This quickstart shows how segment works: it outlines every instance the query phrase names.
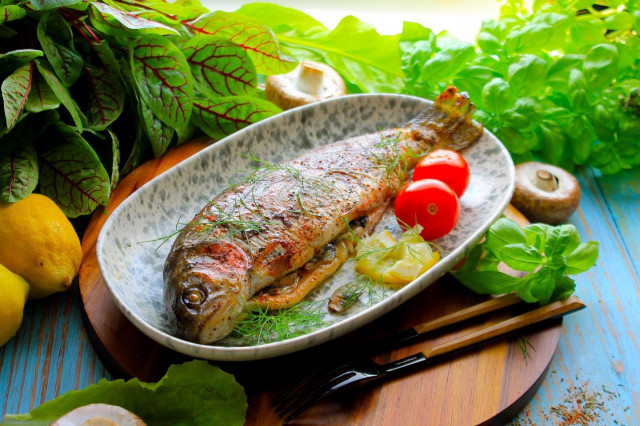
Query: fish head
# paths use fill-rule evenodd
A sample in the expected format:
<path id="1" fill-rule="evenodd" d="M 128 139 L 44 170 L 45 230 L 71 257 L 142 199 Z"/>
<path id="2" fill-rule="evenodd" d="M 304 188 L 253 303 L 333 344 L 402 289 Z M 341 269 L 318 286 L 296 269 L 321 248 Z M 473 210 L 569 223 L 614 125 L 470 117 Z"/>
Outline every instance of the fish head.
<path id="1" fill-rule="evenodd" d="M 207 344 L 221 339 L 232 331 L 249 295 L 250 282 L 249 277 L 250 260 L 244 251 L 232 243 L 225 242 L 205 243 L 173 251 L 165 264 L 164 281 L 165 279 L 164 294 L 165 304 L 177 335 L 193 342 Z"/>

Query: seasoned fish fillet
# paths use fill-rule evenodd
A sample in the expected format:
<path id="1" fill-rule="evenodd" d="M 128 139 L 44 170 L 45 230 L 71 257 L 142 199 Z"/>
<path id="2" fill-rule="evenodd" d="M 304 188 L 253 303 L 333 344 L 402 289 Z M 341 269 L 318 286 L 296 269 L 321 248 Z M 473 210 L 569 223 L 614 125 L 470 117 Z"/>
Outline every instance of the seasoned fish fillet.
<path id="1" fill-rule="evenodd" d="M 169 315 L 176 321 L 179 334 L 188 340 L 200 343 L 211 343 L 231 333 L 243 308 L 254 294 L 270 286 L 278 286 L 298 270 L 323 253 L 328 245 L 347 232 L 349 222 L 370 225 L 379 218 L 379 214 L 400 189 L 409 171 L 426 152 L 435 148 L 464 149 L 480 137 L 482 129 L 470 121 L 474 106 L 452 86 L 437 98 L 435 103 L 403 127 L 360 136 L 316 148 L 282 164 L 265 163 L 243 182 L 224 191 L 204 207 L 176 238 L 166 261 L 164 271 L 164 298 Z"/>

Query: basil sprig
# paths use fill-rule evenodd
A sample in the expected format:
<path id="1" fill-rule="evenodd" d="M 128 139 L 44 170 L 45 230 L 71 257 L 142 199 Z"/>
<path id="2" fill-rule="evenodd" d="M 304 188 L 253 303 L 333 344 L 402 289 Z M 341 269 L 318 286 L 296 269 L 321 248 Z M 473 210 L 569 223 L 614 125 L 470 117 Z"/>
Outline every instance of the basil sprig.
<path id="1" fill-rule="evenodd" d="M 502 217 L 490 227 L 487 233 L 486 240 L 472 249 L 464 265 L 456 271 L 452 272 L 457 279 L 474 292 L 482 294 L 500 294 L 516 292 L 520 298 L 527 302 L 545 304 L 566 298 L 575 291 L 575 281 L 568 276 L 586 271 L 594 265 L 598 256 L 598 243 L 593 241 L 581 242 L 576 228 L 570 224 L 554 226 L 538 223 L 521 228 L 516 222 Z M 497 271 L 500 263 L 525 274 L 521 278 Z"/>

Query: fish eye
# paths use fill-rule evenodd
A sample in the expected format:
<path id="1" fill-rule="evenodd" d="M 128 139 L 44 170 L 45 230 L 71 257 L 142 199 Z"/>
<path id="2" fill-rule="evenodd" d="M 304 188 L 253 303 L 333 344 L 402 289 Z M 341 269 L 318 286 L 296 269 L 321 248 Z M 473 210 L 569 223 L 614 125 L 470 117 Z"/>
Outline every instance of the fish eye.
<path id="1" fill-rule="evenodd" d="M 192 308 L 196 308 L 200 306 L 205 300 L 206 296 L 203 290 L 197 287 L 186 288 L 182 293 L 182 301 L 187 307 Z"/>

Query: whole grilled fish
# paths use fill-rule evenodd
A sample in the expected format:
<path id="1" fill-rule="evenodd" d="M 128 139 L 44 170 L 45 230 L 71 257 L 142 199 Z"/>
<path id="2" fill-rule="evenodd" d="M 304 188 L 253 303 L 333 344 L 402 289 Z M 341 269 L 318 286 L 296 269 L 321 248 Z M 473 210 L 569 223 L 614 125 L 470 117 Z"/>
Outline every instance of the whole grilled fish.
<path id="1" fill-rule="evenodd" d="M 402 128 L 390 129 L 337 142 L 314 149 L 282 164 L 265 163 L 242 183 L 225 190 L 204 207 L 176 238 L 166 261 L 164 271 L 164 298 L 169 314 L 177 323 L 178 333 L 188 340 L 200 343 L 211 343 L 231 333 L 246 303 L 253 295 L 307 265 L 333 241 L 348 231 L 348 224 L 377 221 L 378 212 L 397 194 L 407 175 L 423 154 L 435 148 L 463 149 L 478 139 L 483 130 L 471 121 L 474 106 L 451 86 L 433 104 Z"/>

